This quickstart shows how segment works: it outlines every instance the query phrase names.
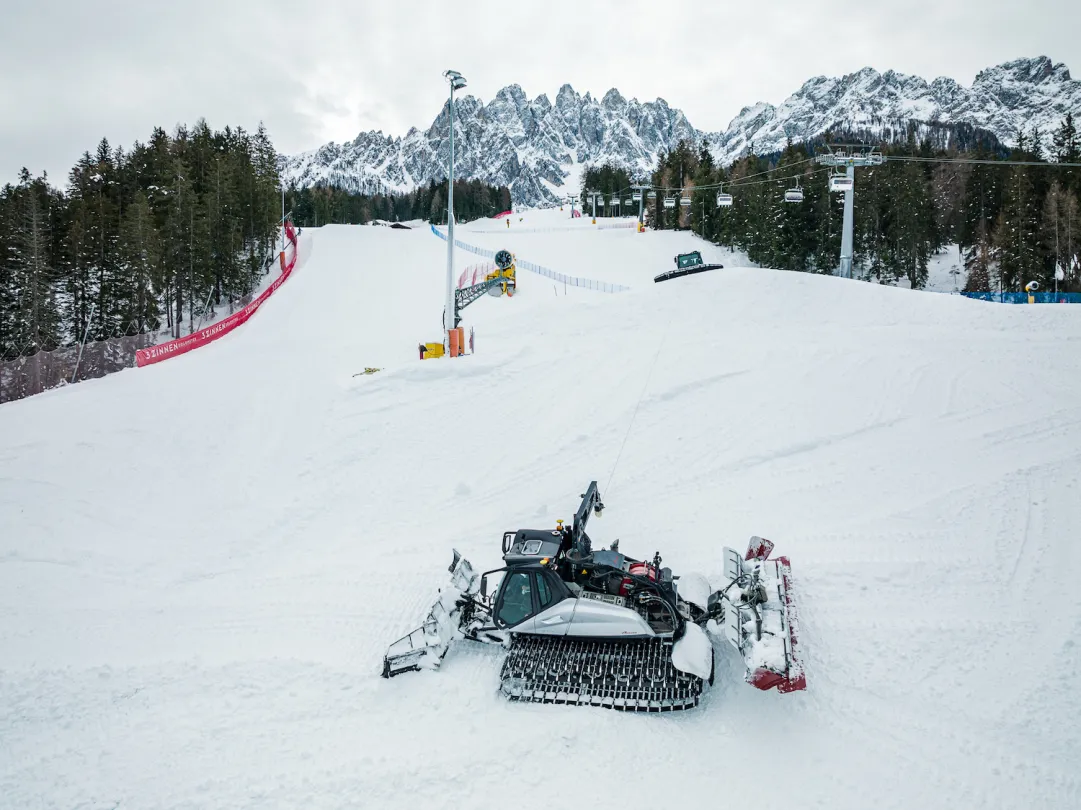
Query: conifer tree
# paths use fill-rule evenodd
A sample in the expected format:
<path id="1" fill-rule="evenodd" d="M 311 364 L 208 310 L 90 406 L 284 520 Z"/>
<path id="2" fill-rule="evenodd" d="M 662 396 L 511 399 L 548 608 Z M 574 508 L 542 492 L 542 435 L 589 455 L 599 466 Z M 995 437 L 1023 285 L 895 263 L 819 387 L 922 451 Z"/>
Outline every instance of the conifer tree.
<path id="1" fill-rule="evenodd" d="M 1020 291 L 1028 281 L 1044 279 L 1044 269 L 1041 265 L 1040 220 L 1042 205 L 1036 180 L 1036 172 L 1029 166 L 1014 166 L 1009 169 L 1004 179 L 1002 205 L 992 238 L 1000 286 L 1003 291 Z M 1036 157 L 1029 149 L 1030 141 L 1023 133 L 1019 133 L 1018 145 L 1010 157 L 1022 161 Z"/>
<path id="2" fill-rule="evenodd" d="M 54 297 L 54 270 L 50 256 L 52 194 L 44 178 L 32 178 L 25 168 L 20 173 L 19 184 L 14 193 L 16 217 L 9 235 L 14 247 L 10 269 L 15 292 L 11 328 L 11 335 L 15 344 L 23 347 L 29 353 L 39 350 L 51 350 L 59 344 L 59 326 Z"/>
<path id="3" fill-rule="evenodd" d="M 149 203 L 145 195 L 139 191 L 135 196 L 125 215 L 122 223 L 119 243 L 120 265 L 124 275 L 129 281 L 125 298 L 118 302 L 119 315 L 127 334 L 137 334 L 156 329 L 160 323 L 158 298 L 162 285 L 160 273 L 160 247 Z"/>

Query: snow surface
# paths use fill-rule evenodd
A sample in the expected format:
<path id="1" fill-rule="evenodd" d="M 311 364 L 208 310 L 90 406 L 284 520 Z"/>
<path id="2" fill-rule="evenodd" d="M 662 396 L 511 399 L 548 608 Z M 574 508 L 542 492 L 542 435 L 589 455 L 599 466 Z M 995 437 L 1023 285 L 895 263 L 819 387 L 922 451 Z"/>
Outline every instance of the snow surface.
<path id="1" fill-rule="evenodd" d="M 195 353 L 0 406 L 0 808 L 480 808 L 510 790 L 515 807 L 548 807 L 565 800 L 605 809 L 688 802 L 773 808 L 1075 808 L 1081 805 L 1081 589 L 1081 308 L 1005 306 L 825 277 L 734 267 L 655 285 L 648 279 L 700 242 L 688 234 L 563 230 L 511 238 L 520 256 L 564 272 L 630 283 L 631 292 L 553 291 L 551 283 L 523 273 L 514 298 L 482 298 L 464 313 L 478 334 L 475 356 L 418 362 L 416 343 L 439 339 L 446 245 L 424 230 L 335 226 L 306 230 L 312 257 L 246 326 Z M 716 684 L 694 712 L 656 717 L 506 702 L 497 692 L 500 649 L 458 644 L 437 671 L 379 678 L 385 646 L 423 622 L 457 547 L 481 571 L 497 565 L 502 531 L 570 519 L 589 480 L 599 480 L 607 510 L 589 525 L 594 541 L 643 557 L 659 550 L 674 572 L 721 573 L 721 548 L 762 534 L 792 560 L 809 688 L 803 693 L 760 692 L 742 683 L 742 661 L 719 647 Z"/>

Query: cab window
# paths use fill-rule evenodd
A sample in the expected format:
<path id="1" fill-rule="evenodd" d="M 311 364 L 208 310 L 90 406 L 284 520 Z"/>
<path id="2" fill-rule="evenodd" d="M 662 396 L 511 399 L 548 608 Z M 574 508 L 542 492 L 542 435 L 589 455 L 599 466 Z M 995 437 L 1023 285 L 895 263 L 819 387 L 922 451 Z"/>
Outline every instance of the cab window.
<path id="1" fill-rule="evenodd" d="M 553 599 L 551 590 L 549 584 L 546 582 L 543 574 L 539 573 L 536 576 L 538 603 L 542 610 L 551 604 Z"/>
<path id="2" fill-rule="evenodd" d="M 507 627 L 516 625 L 532 615 L 533 611 L 530 574 L 526 572 L 516 572 L 508 575 L 498 611 L 498 617 Z"/>

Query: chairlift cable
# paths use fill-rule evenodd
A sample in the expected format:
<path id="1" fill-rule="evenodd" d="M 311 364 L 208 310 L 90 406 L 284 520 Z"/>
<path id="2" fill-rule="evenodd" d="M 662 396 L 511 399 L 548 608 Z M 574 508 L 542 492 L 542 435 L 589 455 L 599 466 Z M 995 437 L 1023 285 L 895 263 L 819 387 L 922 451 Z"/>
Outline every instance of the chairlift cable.
<path id="1" fill-rule="evenodd" d="M 932 158 L 912 156 L 885 156 L 886 161 L 929 163 L 964 164 L 1006 166 L 1032 166 L 1050 168 L 1081 168 L 1081 163 L 1069 162 L 1025 161 L 952 158 Z"/>

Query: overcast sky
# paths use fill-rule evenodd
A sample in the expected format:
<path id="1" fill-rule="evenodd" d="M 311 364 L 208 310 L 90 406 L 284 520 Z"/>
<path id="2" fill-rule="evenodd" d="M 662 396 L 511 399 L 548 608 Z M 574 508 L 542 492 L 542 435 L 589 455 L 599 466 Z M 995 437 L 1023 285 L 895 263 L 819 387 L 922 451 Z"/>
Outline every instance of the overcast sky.
<path id="1" fill-rule="evenodd" d="M 615 86 L 626 96 L 645 101 L 663 97 L 701 130 L 722 130 L 742 107 L 760 100 L 779 103 L 811 76 L 847 74 L 868 65 L 932 78 L 946 74 L 969 86 L 979 69 L 1019 57 L 1046 55 L 1081 74 L 1081 3 L 1076 0 L 901 0 L 891 3 L 812 3 L 807 0 L 727 3 L 710 0 L 569 0 L 458 0 L 452 4 L 416 0 L 324 0 L 312 4 L 279 0 L 24 0 L 12 0 L 0 19 L 0 183 L 13 181 L 20 166 L 48 171 L 53 183 L 63 185 L 74 160 L 105 136 L 116 146 L 147 139 L 151 129 L 205 117 L 212 126 L 266 124 L 279 151 L 290 153 L 352 139 L 360 130 L 379 129 L 391 135 L 429 125 L 446 97 L 442 70 L 456 68 L 469 79 L 469 91 L 486 102 L 505 84 L 519 83 L 530 97 L 546 92 L 551 100 L 563 82 L 598 96 Z"/>

